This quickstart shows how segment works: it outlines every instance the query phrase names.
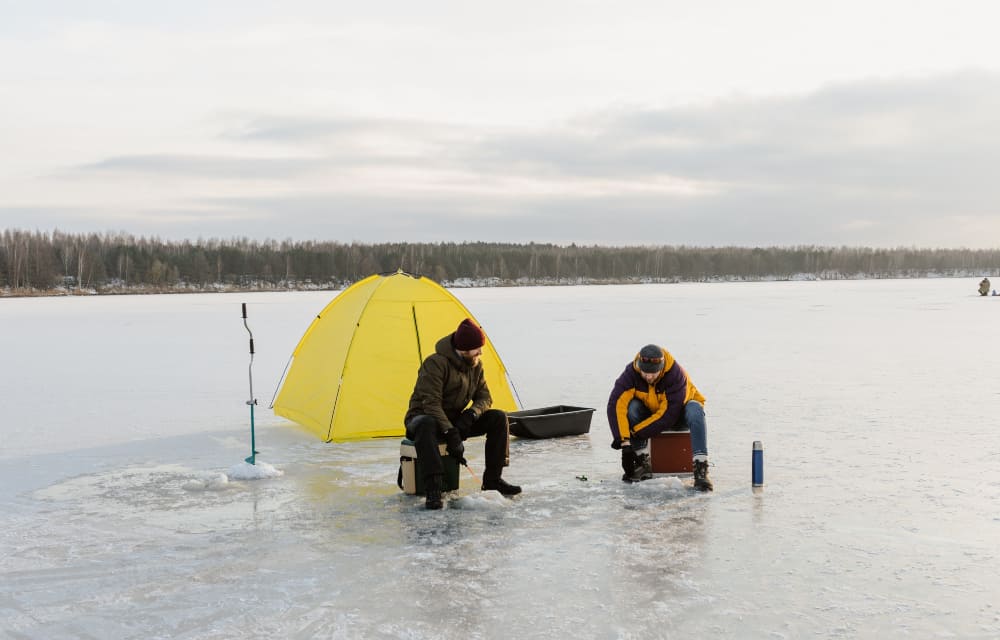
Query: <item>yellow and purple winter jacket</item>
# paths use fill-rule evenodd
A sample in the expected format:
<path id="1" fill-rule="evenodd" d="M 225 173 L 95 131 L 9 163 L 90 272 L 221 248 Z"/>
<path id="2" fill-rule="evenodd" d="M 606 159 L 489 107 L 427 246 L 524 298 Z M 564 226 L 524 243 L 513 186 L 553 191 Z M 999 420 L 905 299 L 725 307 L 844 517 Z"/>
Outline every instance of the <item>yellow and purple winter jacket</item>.
<path id="1" fill-rule="evenodd" d="M 676 426 L 684 420 L 684 405 L 691 400 L 705 404 L 705 399 L 692 382 L 685 371 L 669 352 L 663 349 L 664 367 L 653 383 L 647 383 L 640 370 L 638 354 L 617 379 L 610 395 L 607 408 L 608 420 L 613 439 L 613 447 L 617 448 L 622 440 L 634 437 L 646 438 Z M 630 428 L 627 417 L 628 405 L 634 399 L 641 400 L 651 413 L 650 417 Z"/>

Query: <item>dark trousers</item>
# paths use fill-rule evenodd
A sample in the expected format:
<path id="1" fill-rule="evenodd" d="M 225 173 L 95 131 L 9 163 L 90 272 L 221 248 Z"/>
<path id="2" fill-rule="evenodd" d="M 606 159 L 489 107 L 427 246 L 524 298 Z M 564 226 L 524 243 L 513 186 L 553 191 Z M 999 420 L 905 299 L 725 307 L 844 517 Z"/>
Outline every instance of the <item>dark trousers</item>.
<path id="1" fill-rule="evenodd" d="M 503 410 L 492 409 L 485 412 L 468 428 L 459 430 L 464 441 L 471 437 L 486 435 L 485 451 L 486 465 L 483 479 L 499 478 L 506 463 L 508 446 L 508 427 L 506 414 Z M 443 474 L 443 467 L 438 445 L 444 441 L 437 420 L 428 415 L 416 415 L 406 425 L 406 437 L 412 440 L 425 477 Z"/>

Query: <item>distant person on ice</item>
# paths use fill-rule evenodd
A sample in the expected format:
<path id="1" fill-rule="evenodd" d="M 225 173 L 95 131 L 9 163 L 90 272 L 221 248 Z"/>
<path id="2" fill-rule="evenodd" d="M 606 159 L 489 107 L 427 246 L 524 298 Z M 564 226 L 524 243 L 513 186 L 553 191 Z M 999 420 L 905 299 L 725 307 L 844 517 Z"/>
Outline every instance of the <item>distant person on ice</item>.
<path id="1" fill-rule="evenodd" d="M 421 365 L 405 418 L 406 436 L 413 442 L 425 476 L 426 509 L 441 509 L 443 465 L 438 447 L 440 442 L 445 442 L 448 454 L 464 466 L 464 439 L 486 434 L 485 457 L 482 490 L 496 490 L 507 497 L 521 492 L 521 487 L 504 482 L 501 475 L 507 459 L 509 433 L 505 411 L 491 408 L 492 401 L 480 359 L 486 335 L 468 318 L 460 323 L 456 331 L 438 341 L 434 353 L 427 357 Z"/>
<path id="2" fill-rule="evenodd" d="M 607 412 L 613 440 L 611 447 L 622 451 L 623 481 L 635 482 L 652 478 L 652 470 L 648 448 L 648 438 L 665 431 L 686 428 L 690 430 L 695 488 L 704 491 L 711 491 L 713 486 L 708 474 L 707 435 L 704 407 L 705 399 L 691 381 L 686 372 L 664 348 L 650 343 L 644 346 L 616 380 L 608 402 Z"/>
<path id="3" fill-rule="evenodd" d="M 979 285 L 979 292 L 981 296 L 987 296 L 990 291 L 990 282 L 988 278 L 984 278 Z"/>

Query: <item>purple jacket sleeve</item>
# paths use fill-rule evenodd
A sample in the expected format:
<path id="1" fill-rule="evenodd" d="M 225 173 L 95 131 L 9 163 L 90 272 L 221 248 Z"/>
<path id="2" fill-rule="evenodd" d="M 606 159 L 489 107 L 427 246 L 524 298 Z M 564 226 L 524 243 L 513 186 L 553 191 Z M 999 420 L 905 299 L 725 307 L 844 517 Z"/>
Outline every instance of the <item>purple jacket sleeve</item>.
<path id="1" fill-rule="evenodd" d="M 628 428 L 627 424 L 621 424 L 622 419 L 627 422 L 627 417 L 618 414 L 618 403 L 622 396 L 628 392 L 634 392 L 634 383 L 631 365 L 630 363 L 618 378 L 615 383 L 609 398 L 607 408 L 608 423 L 612 436 L 612 447 L 617 449 L 622 437 L 622 427 L 627 432 Z"/>

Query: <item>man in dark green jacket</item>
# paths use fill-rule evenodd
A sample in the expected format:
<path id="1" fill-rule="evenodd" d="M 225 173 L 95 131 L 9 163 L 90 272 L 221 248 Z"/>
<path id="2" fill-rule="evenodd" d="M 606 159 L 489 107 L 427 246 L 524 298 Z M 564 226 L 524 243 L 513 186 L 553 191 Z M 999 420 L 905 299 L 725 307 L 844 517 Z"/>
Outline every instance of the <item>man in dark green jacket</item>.
<path id="1" fill-rule="evenodd" d="M 434 353 L 426 358 L 419 369 L 417 379 L 404 420 L 407 438 L 412 440 L 425 477 L 426 509 L 441 509 L 443 505 L 441 494 L 443 467 L 438 445 L 443 441 L 450 456 L 465 465 L 463 439 L 486 434 L 485 455 L 486 461 L 482 490 L 496 490 L 507 497 L 521 492 L 521 487 L 507 483 L 501 477 L 507 455 L 509 434 L 506 414 L 500 409 L 491 409 L 492 401 L 480 360 L 485 339 L 482 330 L 469 319 L 464 319 L 455 332 L 438 341 Z"/>

